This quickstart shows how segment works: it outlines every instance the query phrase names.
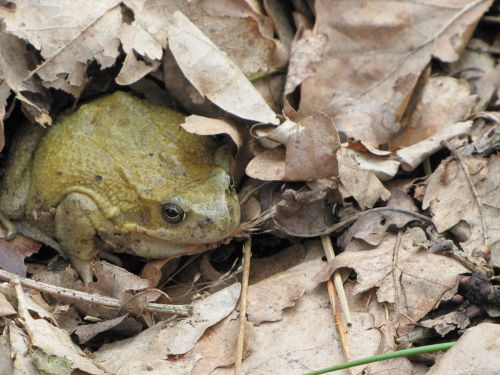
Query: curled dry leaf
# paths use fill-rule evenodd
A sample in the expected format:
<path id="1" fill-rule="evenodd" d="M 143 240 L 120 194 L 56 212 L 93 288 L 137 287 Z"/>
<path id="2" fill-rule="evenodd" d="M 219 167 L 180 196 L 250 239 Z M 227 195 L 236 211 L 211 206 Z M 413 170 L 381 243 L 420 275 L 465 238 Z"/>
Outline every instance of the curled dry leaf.
<path id="1" fill-rule="evenodd" d="M 462 0 L 458 2 L 446 1 L 439 4 L 431 3 L 422 4 L 409 1 L 393 2 L 389 1 L 363 2 L 354 7 L 351 1 L 315 1 L 316 22 L 313 33 L 327 35 L 328 42 L 324 48 L 322 61 L 313 64 L 315 73 L 302 80 L 298 113 L 303 117 L 319 111 L 332 115 L 339 131 L 345 135 L 376 145 L 387 143 L 401 128 L 400 123 L 413 91 L 421 74 L 433 56 L 448 62 L 457 60 L 481 15 L 490 7 L 492 1 Z M 304 44 L 298 43 L 292 50 L 292 56 L 303 53 Z"/>
<path id="2" fill-rule="evenodd" d="M 248 80 L 238 67 L 209 39 L 185 16 L 181 12 L 175 11 L 167 27 L 168 31 L 169 47 L 180 68 L 186 77 L 199 92 L 219 107 L 236 116 L 258 122 L 277 123 L 276 115 L 269 107 L 260 94 Z"/>
<path id="3" fill-rule="evenodd" d="M 97 282 L 92 284 L 91 283 L 92 289 L 100 294 L 114 297 L 122 301 L 126 300 L 125 292 L 131 290 L 140 290 L 150 287 L 149 282 L 131 273 L 120 267 L 116 266 L 104 261 L 100 262 L 96 262 L 93 267 Z"/>
<path id="4" fill-rule="evenodd" d="M 500 156 L 494 155 L 488 159 L 480 157 L 461 157 L 463 166 L 456 160 L 450 158 L 443 161 L 429 178 L 422 206 L 424 210 L 429 208 L 433 216 L 433 220 L 439 232 L 443 232 L 451 229 L 458 230 L 459 239 L 466 254 L 482 256 L 486 252 L 491 251 L 490 266 L 500 266 L 500 221 L 498 213 L 500 209 Z M 465 225 L 466 230 L 461 230 L 460 225 Z M 464 174 L 464 167 L 467 171 L 469 178 Z"/>
<path id="5" fill-rule="evenodd" d="M 424 160 L 438 151 L 443 148 L 442 143 L 444 141 L 448 141 L 456 137 L 470 133 L 473 123 L 472 121 L 467 121 L 448 125 L 429 138 L 399 150 L 395 152 L 400 159 L 402 168 L 407 171 L 411 171 L 418 167 Z"/>
<path id="6" fill-rule="evenodd" d="M 330 117 L 322 113 L 317 113 L 298 122 L 291 132 L 286 145 L 285 176 L 288 181 L 306 181 L 338 176 L 338 169 L 336 152 L 340 147 L 340 140 L 334 124 Z"/>
<path id="7" fill-rule="evenodd" d="M 450 332 L 459 329 L 465 329 L 470 325 L 470 321 L 468 317 L 461 311 L 457 310 L 443 315 L 436 318 L 422 321 L 420 323 L 421 326 L 429 328 L 433 328 L 439 335 L 444 336 Z"/>
<path id="8" fill-rule="evenodd" d="M 22 235 L 18 235 L 13 239 L 9 241 L 4 238 L 0 238 L 0 268 L 25 278 L 27 269 L 24 260 L 26 258 L 39 251 L 42 244 L 28 237 Z M 1 233 L 4 229 L 0 229 Z"/>
<path id="9" fill-rule="evenodd" d="M 340 191 L 344 197 L 351 196 L 357 201 L 361 208 L 372 208 L 379 199 L 386 200 L 390 197 L 390 193 L 383 185 L 373 172 L 361 169 L 360 165 L 352 155 L 345 148 L 340 148 L 337 153 L 339 169 L 339 178 L 343 188 Z"/>
<path id="10" fill-rule="evenodd" d="M 350 145 L 343 149 L 346 154 L 355 161 L 359 168 L 360 169 L 368 172 L 372 172 L 380 181 L 389 181 L 395 176 L 398 171 L 400 163 L 399 161 L 395 160 L 389 155 L 377 155 L 371 152 L 361 152 L 355 149 L 352 149 Z M 385 152 L 379 150 L 381 154 Z"/>
<path id="11" fill-rule="evenodd" d="M 16 314 L 16 311 L 12 305 L 6 297 L 1 291 L 0 294 L 0 317 L 6 317 L 11 316 Z"/>
<path id="12" fill-rule="evenodd" d="M 322 113 L 319 113 L 304 119 L 296 124 L 289 120 L 275 129 L 269 132 L 263 130 L 259 131 L 274 142 L 286 143 L 286 149 L 284 153 L 281 147 L 267 150 L 259 154 L 247 165 L 246 172 L 250 177 L 265 180 L 302 181 L 308 181 L 337 176 L 338 172 L 338 167 L 336 151 L 340 148 L 340 140 L 334 124 L 330 117 Z"/>
<path id="13" fill-rule="evenodd" d="M 185 118 L 184 123 L 180 125 L 182 128 L 191 133 L 202 135 L 208 135 L 227 134 L 238 148 L 240 148 L 242 144 L 242 137 L 238 129 L 237 125 L 227 120 L 219 119 L 215 119 L 194 115 L 190 115 Z"/>
<path id="14" fill-rule="evenodd" d="M 94 361 L 81 350 L 77 345 L 72 342 L 68 332 L 53 325 L 43 318 L 32 318 L 25 303 L 24 298 L 18 292 L 18 312 L 23 321 L 23 325 L 27 335 L 29 343 L 29 355 L 38 368 L 41 372 L 64 373 L 71 373 L 72 370 L 79 370 L 91 374 L 105 374 L 105 371 L 95 365 Z"/>

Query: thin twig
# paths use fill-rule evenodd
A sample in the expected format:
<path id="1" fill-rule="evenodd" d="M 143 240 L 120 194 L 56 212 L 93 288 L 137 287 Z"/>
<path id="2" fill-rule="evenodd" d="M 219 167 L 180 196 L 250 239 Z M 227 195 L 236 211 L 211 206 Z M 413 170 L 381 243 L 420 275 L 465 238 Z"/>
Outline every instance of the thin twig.
<path id="1" fill-rule="evenodd" d="M 347 219 L 332 225 L 319 233 L 320 234 L 324 234 L 341 231 L 356 221 L 361 217 L 371 213 L 389 212 L 393 212 L 408 215 L 425 222 L 425 223 L 436 227 L 431 218 L 415 212 L 407 210 L 397 208 L 389 207 L 380 207 L 378 208 L 374 208 L 360 212 L 352 216 Z"/>
<path id="2" fill-rule="evenodd" d="M 239 330 L 236 351 L 236 355 L 234 371 L 235 375 L 241 375 L 243 357 L 244 345 L 246 318 L 246 314 L 248 293 L 248 289 L 251 255 L 252 257 L 251 248 L 251 237 L 248 237 L 243 246 L 243 268 L 241 292 L 240 298 L 239 315 L 240 318 L 239 323 Z"/>
<path id="3" fill-rule="evenodd" d="M 483 206 L 479 196 L 479 194 L 473 182 L 468 169 L 461 156 L 447 141 L 440 142 L 447 148 L 448 148 L 453 156 L 456 160 L 463 172 L 466 178 L 467 182 L 472 194 L 474 199 L 478 206 L 483 232 L 483 245 L 488 246 L 489 241 L 489 237 L 487 228 L 485 215 L 483 210 Z"/>
<path id="4" fill-rule="evenodd" d="M 116 309 L 120 309 L 123 305 L 118 299 L 84 292 L 35 281 L 27 278 L 22 278 L 16 275 L 0 269 L 0 280 L 9 282 L 18 278 L 21 286 L 59 297 L 63 297 L 72 300 L 85 302 Z M 155 303 L 149 303 L 143 308 L 148 311 L 158 313 L 167 313 L 185 316 L 191 315 L 193 309 L 191 305 L 171 305 Z"/>
<path id="5" fill-rule="evenodd" d="M 348 326 L 352 326 L 352 320 L 342 280 L 340 273 L 336 270 L 333 274 L 333 281 L 341 309 L 344 316 L 345 321 Z M 328 262 L 332 262 L 335 256 L 333 245 L 329 236 L 323 235 L 321 238 L 322 243 L 325 253 Z"/>

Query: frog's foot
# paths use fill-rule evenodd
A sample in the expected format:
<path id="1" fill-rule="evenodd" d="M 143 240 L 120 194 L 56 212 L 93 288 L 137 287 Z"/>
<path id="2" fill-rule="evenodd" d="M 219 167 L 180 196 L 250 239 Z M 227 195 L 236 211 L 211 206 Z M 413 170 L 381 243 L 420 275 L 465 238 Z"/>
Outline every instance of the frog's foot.
<path id="1" fill-rule="evenodd" d="M 96 221 L 96 215 L 101 215 L 100 211 L 92 199 L 85 195 L 80 193 L 70 193 L 60 203 L 56 209 L 55 222 L 56 236 L 62 248 L 68 256 L 72 264 L 78 272 L 86 284 L 92 282 L 93 278 L 93 273 L 91 267 L 91 263 L 95 259 L 97 251 L 95 241 L 97 233 L 95 225 Z"/>
<path id="2" fill-rule="evenodd" d="M 12 221 L 0 211 L 0 223 L 5 227 L 7 232 L 6 237 L 7 240 L 11 240 L 17 236 L 18 230 L 16 224 Z"/>

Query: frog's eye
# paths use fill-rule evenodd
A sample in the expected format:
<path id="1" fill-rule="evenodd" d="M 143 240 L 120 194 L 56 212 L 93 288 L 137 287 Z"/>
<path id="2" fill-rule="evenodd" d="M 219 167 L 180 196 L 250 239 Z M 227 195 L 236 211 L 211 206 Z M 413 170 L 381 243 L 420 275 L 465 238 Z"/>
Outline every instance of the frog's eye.
<path id="1" fill-rule="evenodd" d="M 170 203 L 166 203 L 168 204 L 163 204 L 161 207 L 161 212 L 164 219 L 168 222 L 174 224 L 181 222 L 184 219 L 185 215 L 184 211 L 181 207 L 176 204 Z"/>

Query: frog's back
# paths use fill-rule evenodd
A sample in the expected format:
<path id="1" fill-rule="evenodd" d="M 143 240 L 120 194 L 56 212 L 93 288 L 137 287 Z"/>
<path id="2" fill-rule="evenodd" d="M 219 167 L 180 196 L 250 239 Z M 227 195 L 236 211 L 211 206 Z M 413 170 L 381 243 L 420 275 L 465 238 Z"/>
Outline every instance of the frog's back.
<path id="1" fill-rule="evenodd" d="M 84 105 L 74 113 L 64 117 L 50 129 L 39 145 L 34 158 L 31 188 L 27 204 L 27 213 L 37 210 L 47 211 L 56 206 L 65 195 L 71 192 L 90 192 L 97 197 L 102 197 L 108 206 L 118 207 L 121 211 L 134 210 L 138 197 L 157 200 L 175 188 L 175 184 L 184 179 L 197 179 L 197 174 L 204 175 L 209 174 L 213 164 L 213 141 L 207 137 L 201 137 L 188 133 L 179 127 L 184 118 L 181 114 L 163 107 L 157 106 L 122 92 L 118 92 Z"/>

